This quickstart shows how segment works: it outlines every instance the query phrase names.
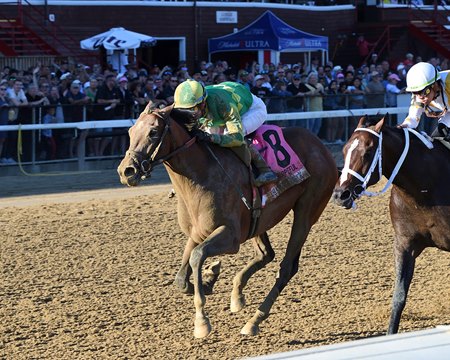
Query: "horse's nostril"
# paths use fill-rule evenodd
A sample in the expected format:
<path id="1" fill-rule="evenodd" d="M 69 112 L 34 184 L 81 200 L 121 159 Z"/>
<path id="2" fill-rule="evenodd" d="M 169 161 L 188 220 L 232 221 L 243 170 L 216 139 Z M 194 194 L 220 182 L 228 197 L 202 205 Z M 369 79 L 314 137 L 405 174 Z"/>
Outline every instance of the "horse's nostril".
<path id="1" fill-rule="evenodd" d="M 124 176 L 127 177 L 134 176 L 136 173 L 136 169 L 133 167 L 127 167 L 124 172 Z"/>
<path id="2" fill-rule="evenodd" d="M 350 199 L 351 197 L 351 192 L 348 190 L 346 190 L 342 192 L 340 196 L 340 200 L 344 201 Z"/>

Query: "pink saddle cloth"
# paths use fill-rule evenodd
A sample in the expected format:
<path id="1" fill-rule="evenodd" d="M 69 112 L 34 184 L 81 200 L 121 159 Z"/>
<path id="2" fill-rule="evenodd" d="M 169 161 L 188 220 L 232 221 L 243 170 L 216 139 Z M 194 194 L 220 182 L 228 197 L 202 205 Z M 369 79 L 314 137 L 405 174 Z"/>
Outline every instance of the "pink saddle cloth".
<path id="1" fill-rule="evenodd" d="M 300 183 L 309 177 L 309 173 L 297 155 L 285 140 L 281 128 L 274 125 L 262 125 L 256 132 L 251 144 L 259 151 L 270 167 L 278 176 L 278 182 L 266 185 L 262 187 L 262 207 L 275 199 L 288 189 L 293 186 Z"/>

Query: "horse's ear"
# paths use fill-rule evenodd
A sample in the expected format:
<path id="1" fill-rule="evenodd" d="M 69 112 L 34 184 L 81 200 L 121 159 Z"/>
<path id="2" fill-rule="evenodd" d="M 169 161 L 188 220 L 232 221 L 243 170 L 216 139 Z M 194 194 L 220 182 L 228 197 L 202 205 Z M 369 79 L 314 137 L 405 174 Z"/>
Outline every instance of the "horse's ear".
<path id="1" fill-rule="evenodd" d="M 159 112 L 163 117 L 167 117 L 172 111 L 174 108 L 174 104 L 167 106 L 161 109 Z"/>
<path id="2" fill-rule="evenodd" d="M 379 133 L 385 124 L 384 120 L 385 121 L 388 117 L 389 119 L 389 113 L 385 113 L 387 114 L 383 116 L 380 121 L 377 122 L 375 126 L 375 131 Z"/>
<path id="3" fill-rule="evenodd" d="M 375 126 L 375 131 L 379 133 L 380 133 L 382 129 L 385 124 L 385 119 L 389 117 L 389 115 L 387 112 L 386 114 Z"/>
<path id="4" fill-rule="evenodd" d="M 364 127 L 364 125 L 367 121 L 368 120 L 368 116 L 366 115 L 362 117 L 361 117 L 357 125 L 357 128 Z"/>

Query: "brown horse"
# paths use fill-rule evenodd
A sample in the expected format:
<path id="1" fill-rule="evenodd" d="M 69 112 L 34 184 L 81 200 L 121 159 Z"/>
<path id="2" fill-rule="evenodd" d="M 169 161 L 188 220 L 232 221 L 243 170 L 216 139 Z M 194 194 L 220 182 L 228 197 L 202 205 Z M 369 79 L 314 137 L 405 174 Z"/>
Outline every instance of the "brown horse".
<path id="1" fill-rule="evenodd" d="M 372 196 L 377 194 L 366 192 L 366 187 L 374 184 L 379 181 L 382 173 L 388 180 L 384 190 L 392 183 L 390 202 L 390 214 L 395 233 L 394 246 L 396 277 L 388 334 L 397 333 L 402 312 L 405 306 L 408 292 L 413 276 L 416 259 L 426 247 L 434 247 L 450 252 L 450 191 L 448 190 L 450 182 L 450 152 L 439 141 L 428 142 L 429 150 L 424 142 L 412 131 L 390 127 L 384 124 L 384 118 L 374 125 L 367 124 L 363 118 L 343 149 L 345 162 L 341 177 L 334 190 L 333 198 L 335 202 L 348 209 L 354 205 L 354 201 L 364 194 Z"/>
<path id="2" fill-rule="evenodd" d="M 178 197 L 178 219 L 181 228 L 188 238 L 182 259 L 181 267 L 174 282 L 185 293 L 194 293 L 195 317 L 194 336 L 200 338 L 207 336 L 211 330 L 210 322 L 205 313 L 205 292 L 201 269 L 206 258 L 222 254 L 237 253 L 242 243 L 248 239 L 251 225 L 251 212 L 245 203 L 251 203 L 253 193 L 248 169 L 231 150 L 217 146 L 197 141 L 188 130 L 197 125 L 182 111 L 168 107 L 161 110 L 150 111 L 146 109 L 130 129 L 130 147 L 118 168 L 121 182 L 129 186 L 137 186 L 142 177 L 149 177 L 154 164 L 164 163 Z M 231 312 L 237 312 L 245 306 L 243 290 L 249 279 L 254 273 L 274 259 L 274 253 L 266 232 L 282 220 L 293 209 L 294 218 L 285 256 L 281 263 L 278 277 L 272 289 L 253 317 L 246 324 L 240 333 L 253 335 L 259 333 L 259 324 L 268 317 L 270 309 L 281 291 L 298 271 L 300 252 L 312 225 L 316 223 L 330 199 L 334 185 L 337 180 L 337 168 L 331 155 L 318 138 L 303 129 L 291 128 L 284 130 L 285 138 L 303 162 L 311 176 L 299 184 L 293 186 L 263 208 L 253 238 L 255 257 L 235 276 L 231 296 Z M 188 280 L 193 274 L 193 286 Z"/>

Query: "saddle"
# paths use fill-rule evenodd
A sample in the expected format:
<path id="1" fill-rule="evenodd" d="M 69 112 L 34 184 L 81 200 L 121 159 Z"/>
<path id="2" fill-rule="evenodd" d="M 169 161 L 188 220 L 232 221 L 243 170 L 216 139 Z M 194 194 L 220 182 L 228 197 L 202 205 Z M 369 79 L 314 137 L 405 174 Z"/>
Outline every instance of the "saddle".
<path id="1" fill-rule="evenodd" d="M 449 150 L 450 150 L 450 139 L 447 139 L 447 137 L 442 137 L 438 136 L 440 137 L 432 137 L 433 141 L 437 140 L 438 141 L 445 147 Z"/>

